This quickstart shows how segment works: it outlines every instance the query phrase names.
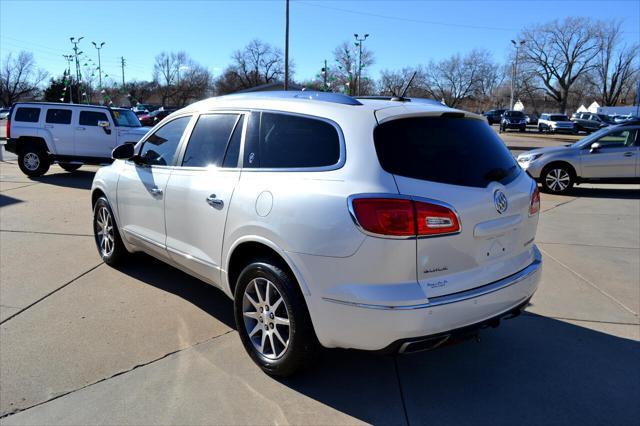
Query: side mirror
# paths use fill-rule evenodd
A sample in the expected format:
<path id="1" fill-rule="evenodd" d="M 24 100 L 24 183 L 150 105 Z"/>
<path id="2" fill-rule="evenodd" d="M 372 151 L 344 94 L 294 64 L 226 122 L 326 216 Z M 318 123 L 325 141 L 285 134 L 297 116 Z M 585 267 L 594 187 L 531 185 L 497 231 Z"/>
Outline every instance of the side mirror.
<path id="1" fill-rule="evenodd" d="M 97 123 L 99 127 L 106 128 L 110 126 L 109 122 L 107 121 L 98 121 L 98 123 Z"/>
<path id="2" fill-rule="evenodd" d="M 117 146 L 112 152 L 112 158 L 116 160 L 118 159 L 125 160 L 130 159 L 135 156 L 134 144 L 129 143 L 125 143 L 125 144 Z"/>
<path id="3" fill-rule="evenodd" d="M 595 142 L 590 145 L 590 152 L 592 153 L 596 153 L 600 151 L 601 147 L 601 145 L 597 142 Z"/>

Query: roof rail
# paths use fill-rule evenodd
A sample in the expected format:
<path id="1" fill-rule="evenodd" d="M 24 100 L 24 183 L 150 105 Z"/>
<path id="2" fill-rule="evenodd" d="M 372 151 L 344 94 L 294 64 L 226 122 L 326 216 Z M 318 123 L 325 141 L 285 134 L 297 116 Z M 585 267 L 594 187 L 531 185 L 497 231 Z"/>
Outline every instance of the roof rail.
<path id="1" fill-rule="evenodd" d="M 241 93 L 226 95 L 220 98 L 249 99 L 303 99 L 312 100 L 335 103 L 346 105 L 354 105 L 352 106 L 363 105 L 359 101 L 352 97 L 340 93 L 313 91 L 303 91 L 275 91 L 253 92 Z"/>
<path id="2" fill-rule="evenodd" d="M 442 106 L 447 106 L 441 102 L 434 99 L 424 98 L 408 98 L 406 97 L 402 98 L 391 96 L 359 96 L 354 99 L 360 99 L 367 100 L 365 99 L 376 100 L 383 100 L 401 102 L 410 102 L 428 104 Z"/>

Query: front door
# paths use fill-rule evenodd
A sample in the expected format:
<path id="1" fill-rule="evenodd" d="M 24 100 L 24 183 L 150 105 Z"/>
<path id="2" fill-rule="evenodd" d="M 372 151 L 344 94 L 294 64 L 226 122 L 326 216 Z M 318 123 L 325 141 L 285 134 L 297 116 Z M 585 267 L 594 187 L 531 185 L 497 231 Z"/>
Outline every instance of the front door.
<path id="1" fill-rule="evenodd" d="M 183 116 L 170 121 L 143 140 L 137 157 L 130 161 L 126 161 L 120 174 L 117 190 L 118 213 L 120 218 L 120 225 L 127 241 L 163 257 L 167 257 L 166 250 L 165 216 L 164 212 L 166 187 L 175 161 L 180 141 L 192 116 Z"/>
<path id="2" fill-rule="evenodd" d="M 103 158 L 107 159 L 111 157 L 111 152 L 115 147 L 117 143 L 117 137 L 114 124 L 110 117 L 105 111 L 93 109 L 80 109 L 78 123 L 75 129 L 75 155 L 84 157 Z M 110 123 L 108 127 L 102 127 L 98 124 L 102 122 Z"/>
<path id="3" fill-rule="evenodd" d="M 202 114 L 196 123 L 177 166 L 172 173 L 167 186 L 165 206 L 167 239 L 166 243 L 169 254 L 174 261 L 210 283 L 220 285 L 221 257 L 226 218 L 233 193 L 240 176 L 238 165 L 238 157 L 244 125 L 243 114 L 233 113 Z"/>
<path id="4" fill-rule="evenodd" d="M 594 141 L 600 144 L 600 148 L 596 150 L 585 147 L 581 153 L 582 177 L 587 178 L 632 178 L 635 176 L 636 160 L 638 153 L 637 147 L 634 146 L 637 130 L 635 129 L 625 129 L 613 131 L 607 134 Z"/>

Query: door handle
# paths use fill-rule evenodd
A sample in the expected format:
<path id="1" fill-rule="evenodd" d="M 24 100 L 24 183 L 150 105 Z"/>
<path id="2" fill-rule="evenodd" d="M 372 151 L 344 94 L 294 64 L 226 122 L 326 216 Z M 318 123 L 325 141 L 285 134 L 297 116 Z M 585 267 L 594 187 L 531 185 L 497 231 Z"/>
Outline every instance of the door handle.
<path id="1" fill-rule="evenodd" d="M 49 129 L 54 128 L 54 126 L 50 124 L 45 124 L 44 127 Z"/>
<path id="2" fill-rule="evenodd" d="M 634 153 L 632 152 L 625 152 L 623 155 L 626 157 L 630 157 L 634 155 Z"/>
<path id="3" fill-rule="evenodd" d="M 223 200 L 219 199 L 216 198 L 216 194 L 211 194 L 210 196 L 206 198 L 206 201 L 210 206 L 218 208 L 223 208 L 224 204 Z"/>
<path id="4" fill-rule="evenodd" d="M 150 189 L 151 194 L 158 196 L 163 194 L 163 190 L 157 187 L 154 187 Z"/>
<path id="5" fill-rule="evenodd" d="M 84 131 L 85 129 L 85 127 L 76 127 L 76 130 Z"/>

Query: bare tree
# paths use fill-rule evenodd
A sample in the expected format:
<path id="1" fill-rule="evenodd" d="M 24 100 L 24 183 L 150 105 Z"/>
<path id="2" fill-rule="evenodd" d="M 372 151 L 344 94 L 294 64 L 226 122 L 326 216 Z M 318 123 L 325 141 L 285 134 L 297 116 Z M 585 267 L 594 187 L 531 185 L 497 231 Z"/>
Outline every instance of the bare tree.
<path id="1" fill-rule="evenodd" d="M 205 98 L 211 86 L 212 77 L 210 72 L 204 67 L 192 61 L 188 61 L 188 65 L 183 66 L 183 70 L 180 76 L 180 80 L 177 86 L 176 92 L 171 99 L 176 106 L 183 107 L 191 100 L 197 100 Z"/>
<path id="2" fill-rule="evenodd" d="M 638 57 L 640 50 L 638 43 L 630 45 L 621 45 L 622 32 L 621 23 L 615 21 L 602 25 L 598 34 L 599 40 L 599 51 L 596 59 L 595 70 L 590 76 L 590 80 L 598 92 L 598 99 L 601 105 L 608 106 L 614 106 L 619 103 L 622 95 L 629 83 L 638 72 Z"/>
<path id="3" fill-rule="evenodd" d="M 335 82 L 335 87 L 347 94 L 352 95 L 356 95 L 356 80 L 358 72 L 358 60 L 359 53 L 356 49 L 356 46 L 346 41 L 335 48 L 333 54 L 337 66 L 331 68 L 331 72 L 330 79 Z M 360 90 L 362 95 L 371 94 L 374 90 L 375 84 L 368 76 L 367 70 L 375 61 L 372 51 L 363 46 L 362 49 L 362 64 Z"/>
<path id="4" fill-rule="evenodd" d="M 123 90 L 129 100 L 130 104 L 133 106 L 139 103 L 144 103 L 153 95 L 157 92 L 158 88 L 157 82 L 141 81 L 131 81 L 126 83 Z"/>
<path id="5" fill-rule="evenodd" d="M 16 57 L 10 53 L 7 55 L 0 70 L 0 100 L 5 106 L 9 106 L 21 99 L 32 98 L 38 94 L 40 84 L 46 80 L 47 76 L 46 71 L 37 68 L 35 61 L 32 54 L 25 51 L 20 51 Z"/>
<path id="6" fill-rule="evenodd" d="M 187 53 L 183 52 L 163 52 L 156 56 L 153 71 L 153 79 L 158 85 L 158 91 L 161 98 L 162 105 L 166 106 L 171 97 L 175 96 L 180 77 L 180 72 L 181 68 L 185 67 L 188 61 Z"/>
<path id="7" fill-rule="evenodd" d="M 527 67 L 540 78 L 548 95 L 555 100 L 561 112 L 566 112 L 569 93 L 574 83 L 584 74 L 589 72 L 595 65 L 594 60 L 599 53 L 598 24 L 586 18 L 575 18 L 571 17 L 560 21 L 556 20 L 549 23 L 528 28 L 522 32 L 521 37 L 525 42 L 522 48 L 523 67 Z"/>
<path id="8" fill-rule="evenodd" d="M 420 67 L 406 67 L 398 71 L 383 70 L 378 84 L 380 94 L 387 96 L 400 96 L 415 73 L 415 77 L 411 83 L 407 91 L 406 96 L 415 97 L 422 97 L 429 96 L 425 81 L 425 71 Z"/>

